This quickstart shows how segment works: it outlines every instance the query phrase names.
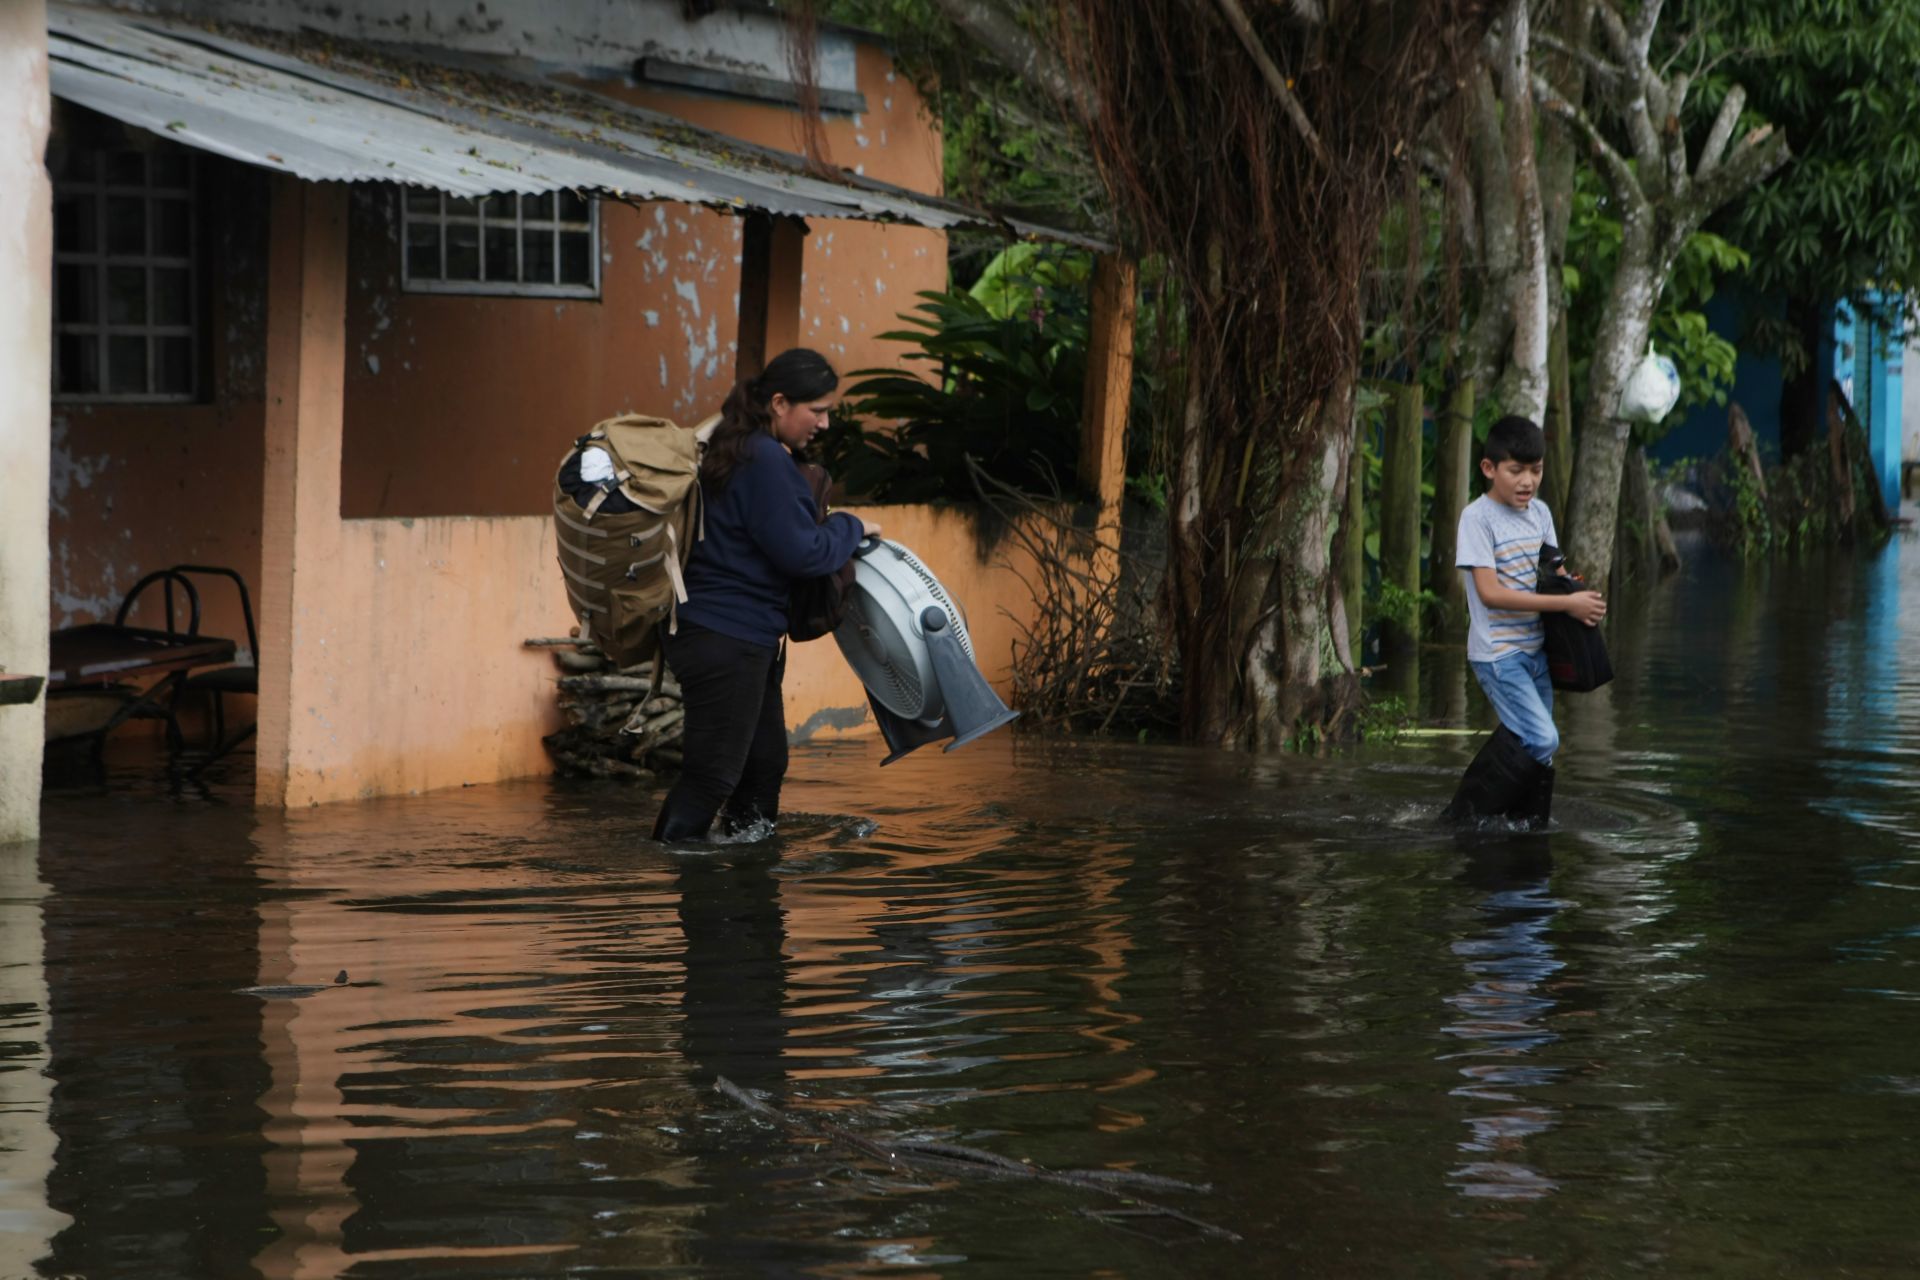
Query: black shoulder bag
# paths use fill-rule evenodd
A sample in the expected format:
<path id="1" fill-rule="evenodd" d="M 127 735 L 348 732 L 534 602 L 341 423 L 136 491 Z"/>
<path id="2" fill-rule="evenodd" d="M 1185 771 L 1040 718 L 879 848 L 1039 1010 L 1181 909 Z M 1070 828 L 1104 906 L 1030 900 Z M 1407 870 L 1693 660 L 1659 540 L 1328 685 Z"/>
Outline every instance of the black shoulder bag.
<path id="1" fill-rule="evenodd" d="M 845 598 L 854 581 L 855 567 L 851 557 L 847 563 L 830 573 L 796 581 L 789 591 L 787 637 L 796 642 L 805 642 L 830 634 L 840 625 L 845 613 Z M 828 497 L 832 484 L 830 474 L 818 464 L 799 462 L 814 500 L 817 521 L 823 523 L 829 514 Z"/>
<path id="2" fill-rule="evenodd" d="M 1589 692 L 1603 686 L 1613 678 L 1613 671 L 1600 630 L 1561 612 L 1543 613 L 1544 645 L 1552 685 L 1556 689 L 1572 692 Z M 1559 548 L 1543 543 L 1538 558 L 1536 593 L 1546 595 L 1566 595 L 1589 589 L 1582 579 L 1560 574 L 1566 560 Z"/>

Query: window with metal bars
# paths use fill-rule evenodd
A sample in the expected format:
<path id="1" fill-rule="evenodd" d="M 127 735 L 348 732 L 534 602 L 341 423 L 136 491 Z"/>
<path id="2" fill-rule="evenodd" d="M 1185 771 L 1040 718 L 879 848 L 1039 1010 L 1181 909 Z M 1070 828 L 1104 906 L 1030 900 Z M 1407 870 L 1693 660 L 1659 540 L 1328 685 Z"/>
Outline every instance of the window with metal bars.
<path id="1" fill-rule="evenodd" d="M 191 150 L 161 139 L 138 147 L 62 147 L 55 154 L 54 190 L 53 393 L 63 399 L 142 401 L 190 401 L 199 390 L 200 351 L 194 156 Z"/>
<path id="2" fill-rule="evenodd" d="M 473 198 L 409 188 L 402 196 L 403 287 L 409 291 L 576 297 L 599 297 L 598 201 L 569 191 L 531 195 L 501 195 Z"/>

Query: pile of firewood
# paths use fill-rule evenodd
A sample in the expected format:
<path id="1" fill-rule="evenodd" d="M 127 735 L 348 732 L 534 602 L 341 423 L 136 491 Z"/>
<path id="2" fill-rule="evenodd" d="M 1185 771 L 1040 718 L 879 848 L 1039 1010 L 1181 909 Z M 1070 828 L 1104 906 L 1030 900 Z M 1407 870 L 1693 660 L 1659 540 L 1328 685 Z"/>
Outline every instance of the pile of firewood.
<path id="1" fill-rule="evenodd" d="M 679 687 L 671 675 L 663 672 L 655 689 L 653 662 L 619 668 L 590 642 L 571 637 L 527 639 L 526 647 L 547 648 L 562 674 L 558 681 L 558 704 L 569 723 L 542 740 L 560 772 L 573 776 L 643 778 L 680 768 L 684 714 Z"/>

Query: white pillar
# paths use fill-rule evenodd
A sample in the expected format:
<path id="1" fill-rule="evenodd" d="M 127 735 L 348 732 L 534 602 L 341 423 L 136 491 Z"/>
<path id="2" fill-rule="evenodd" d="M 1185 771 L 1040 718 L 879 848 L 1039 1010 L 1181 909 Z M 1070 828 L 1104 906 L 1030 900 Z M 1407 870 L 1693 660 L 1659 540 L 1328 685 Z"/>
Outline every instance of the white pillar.
<path id="1" fill-rule="evenodd" d="M 50 121 L 45 0 L 8 0 L 0 5 L 0 668 L 15 674 L 45 675 L 48 660 L 51 325 L 51 189 L 43 161 Z M 0 706 L 0 844 L 37 837 L 44 735 L 44 698 L 28 706 Z"/>

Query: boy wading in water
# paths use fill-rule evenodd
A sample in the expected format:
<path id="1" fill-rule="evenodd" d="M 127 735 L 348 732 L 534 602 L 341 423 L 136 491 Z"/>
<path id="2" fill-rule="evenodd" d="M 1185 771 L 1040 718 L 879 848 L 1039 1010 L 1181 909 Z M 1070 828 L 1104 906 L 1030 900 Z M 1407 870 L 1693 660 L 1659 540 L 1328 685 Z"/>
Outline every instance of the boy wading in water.
<path id="1" fill-rule="evenodd" d="M 1509 415 L 1492 425 L 1480 467 L 1489 489 L 1463 509 L 1458 521 L 1456 564 L 1465 575 L 1470 619 L 1467 661 L 1501 723 L 1470 765 L 1444 817 L 1454 822 L 1473 822 L 1495 817 L 1519 820 L 1536 829 L 1546 826 L 1550 816 L 1558 735 L 1552 716 L 1553 693 L 1544 646 L 1543 612 L 1563 611 L 1591 627 L 1606 615 L 1606 603 L 1599 593 L 1538 594 L 1543 548 L 1558 544 L 1551 513 L 1538 496 L 1545 446 L 1542 428 L 1525 418 Z"/>

